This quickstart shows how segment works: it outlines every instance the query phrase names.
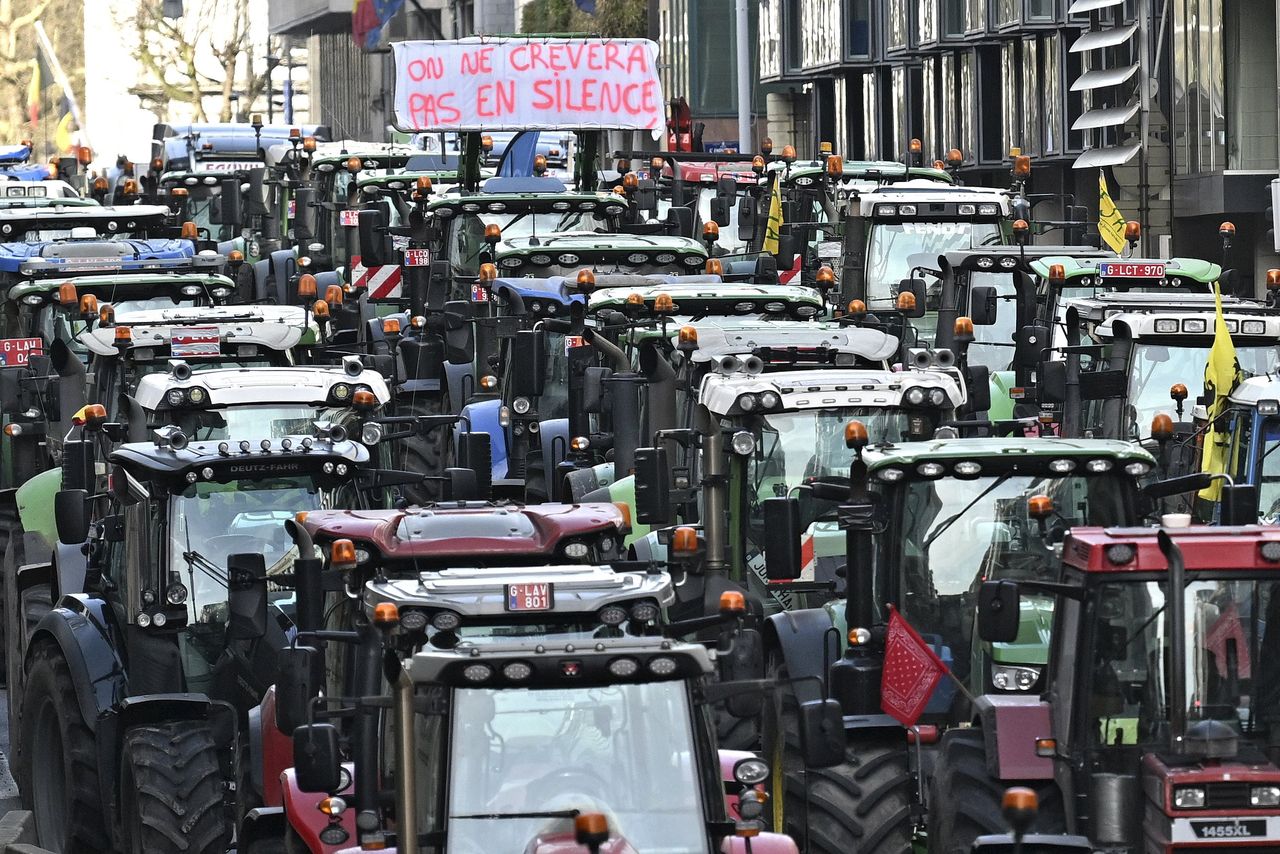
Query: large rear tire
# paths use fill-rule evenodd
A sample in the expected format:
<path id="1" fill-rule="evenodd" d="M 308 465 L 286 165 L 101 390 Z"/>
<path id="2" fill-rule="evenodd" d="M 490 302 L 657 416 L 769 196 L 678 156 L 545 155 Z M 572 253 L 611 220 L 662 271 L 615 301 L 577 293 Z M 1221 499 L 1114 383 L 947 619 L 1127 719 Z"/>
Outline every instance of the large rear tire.
<path id="1" fill-rule="evenodd" d="M 223 780 L 217 746 L 206 723 L 197 721 L 180 721 L 156 726 L 140 726 L 130 729 L 124 739 L 121 780 L 122 822 L 126 830 L 127 850 L 160 854 L 223 854 L 231 842 L 231 823 L 223 796 Z"/>
<path id="2" fill-rule="evenodd" d="M 393 458 L 395 467 L 407 471 L 434 476 L 441 475 L 452 457 L 452 431 L 447 425 L 436 428 L 424 436 L 415 434 L 393 443 Z M 439 415 L 448 413 L 447 395 L 442 392 L 422 392 L 398 399 L 395 405 L 397 415 Z M 442 481 L 428 481 L 420 484 L 402 485 L 401 490 L 406 500 L 413 504 L 420 505 L 440 500 L 443 496 Z"/>
<path id="3" fill-rule="evenodd" d="M 951 729 L 942 736 L 929 790 L 928 847 L 931 854 L 968 854 L 975 839 L 980 835 L 1009 833 L 1009 825 L 1002 815 L 1001 804 L 1004 790 L 1011 785 L 1027 786 L 1037 791 L 1039 798 L 1039 810 L 1030 832 L 1052 833 L 1065 832 L 1062 804 L 1056 785 L 1049 781 L 1000 781 L 992 777 L 987 768 L 986 749 L 982 729 Z"/>
<path id="4" fill-rule="evenodd" d="M 13 523 L 3 555 L 2 570 L 4 577 L 4 643 L 6 650 L 7 697 L 10 732 L 21 732 L 23 699 L 27 686 L 27 675 L 24 671 L 24 663 L 30 640 L 37 624 L 52 608 L 50 587 L 48 583 L 35 585 L 19 593 L 17 586 L 17 570 L 24 560 L 23 531 L 20 523 Z M 29 760 L 31 752 L 29 744 L 22 738 L 11 744 L 13 772 L 20 789 L 30 785 Z"/>
<path id="5" fill-rule="evenodd" d="M 22 790 L 23 806 L 34 812 L 38 845 L 62 854 L 87 854 L 104 850 L 107 837 L 102 817 L 95 739 L 82 717 L 69 668 L 61 652 L 53 643 L 44 642 L 33 650 L 19 738 L 40 761 L 31 764 L 29 782 Z"/>
<path id="6" fill-rule="evenodd" d="M 911 850 L 912 787 L 905 740 L 885 738 L 862 740 L 845 747 L 844 763 L 825 769 L 805 769 L 801 750 L 797 701 L 791 689 L 777 690 L 773 704 L 766 706 L 764 747 L 773 769 L 771 798 L 774 831 L 789 833 L 806 854 L 908 854 Z M 787 679 L 786 667 L 775 661 L 770 670 L 781 679 Z"/>

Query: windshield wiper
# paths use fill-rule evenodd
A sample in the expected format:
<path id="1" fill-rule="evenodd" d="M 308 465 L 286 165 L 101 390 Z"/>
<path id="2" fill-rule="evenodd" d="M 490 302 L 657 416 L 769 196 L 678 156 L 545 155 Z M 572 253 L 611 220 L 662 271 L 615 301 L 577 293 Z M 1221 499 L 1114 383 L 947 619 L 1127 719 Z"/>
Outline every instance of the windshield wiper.
<path id="1" fill-rule="evenodd" d="M 1012 476 L 1012 472 L 1002 475 L 985 490 L 976 497 L 960 511 L 950 517 L 923 542 L 922 549 L 926 551 L 931 544 L 966 513 L 996 488 L 1005 482 Z"/>
<path id="2" fill-rule="evenodd" d="M 541 811 L 510 813 L 471 814 L 463 815 L 450 815 L 450 819 L 485 820 L 518 819 L 525 818 L 576 818 L 581 814 L 581 810 L 573 809 L 556 811 Z"/>
<path id="3" fill-rule="evenodd" d="M 189 568 L 198 568 L 204 573 L 223 586 L 228 586 L 228 579 L 219 566 L 196 550 L 189 550 L 182 553 L 183 558 L 187 561 Z"/>

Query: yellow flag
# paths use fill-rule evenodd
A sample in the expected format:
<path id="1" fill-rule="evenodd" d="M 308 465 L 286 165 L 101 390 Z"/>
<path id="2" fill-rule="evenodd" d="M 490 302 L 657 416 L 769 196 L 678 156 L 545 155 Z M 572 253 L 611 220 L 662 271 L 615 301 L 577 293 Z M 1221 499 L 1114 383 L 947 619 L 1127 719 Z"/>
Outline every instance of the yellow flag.
<path id="1" fill-rule="evenodd" d="M 68 112 L 63 115 L 56 128 L 54 136 L 54 144 L 56 152 L 60 154 L 66 153 L 71 149 L 74 142 L 72 135 L 73 114 Z"/>
<path id="2" fill-rule="evenodd" d="M 762 249 L 765 253 L 776 254 L 779 250 L 779 238 L 783 220 L 781 192 L 778 177 L 776 173 L 774 177 L 767 223 Z"/>
<path id="3" fill-rule="evenodd" d="M 1099 177 L 1100 195 L 1099 200 L 1099 220 L 1098 224 L 1099 232 L 1104 241 L 1119 255 L 1126 245 L 1125 234 L 1126 219 L 1118 210 L 1109 193 L 1104 174 L 1100 170 Z"/>
<path id="4" fill-rule="evenodd" d="M 1205 372 L 1205 388 L 1207 396 L 1212 393 L 1208 407 L 1208 416 L 1211 426 L 1204 439 L 1201 470 L 1210 473 L 1225 473 L 1232 437 L 1228 431 L 1216 429 L 1217 419 L 1226 412 L 1229 404 L 1228 397 L 1242 378 L 1233 342 L 1225 322 L 1219 285 L 1215 281 L 1215 333 Z M 1211 501 L 1219 500 L 1221 480 L 1216 478 L 1211 485 L 1199 493 L 1201 498 Z"/>

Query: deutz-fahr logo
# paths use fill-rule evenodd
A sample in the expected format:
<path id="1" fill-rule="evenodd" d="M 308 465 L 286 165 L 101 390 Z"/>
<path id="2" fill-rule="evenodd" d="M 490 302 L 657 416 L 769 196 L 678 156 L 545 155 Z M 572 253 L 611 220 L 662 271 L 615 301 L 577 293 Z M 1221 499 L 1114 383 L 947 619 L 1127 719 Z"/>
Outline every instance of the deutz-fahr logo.
<path id="1" fill-rule="evenodd" d="M 303 470 L 303 465 L 299 462 L 283 462 L 267 463 L 254 463 L 232 464 L 225 469 L 231 474 L 246 475 L 280 473 L 293 473 Z"/>

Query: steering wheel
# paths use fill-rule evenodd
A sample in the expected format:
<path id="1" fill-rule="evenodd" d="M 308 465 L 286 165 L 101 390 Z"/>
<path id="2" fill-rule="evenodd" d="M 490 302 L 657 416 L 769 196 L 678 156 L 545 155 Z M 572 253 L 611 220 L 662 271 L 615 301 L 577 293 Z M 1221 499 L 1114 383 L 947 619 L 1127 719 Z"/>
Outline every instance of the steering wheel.
<path id="1" fill-rule="evenodd" d="M 608 791 L 609 785 L 606 780 L 595 772 L 585 767 L 568 767 L 559 769 L 533 781 L 529 785 L 530 791 L 540 791 L 547 789 L 556 792 L 577 792 Z"/>

